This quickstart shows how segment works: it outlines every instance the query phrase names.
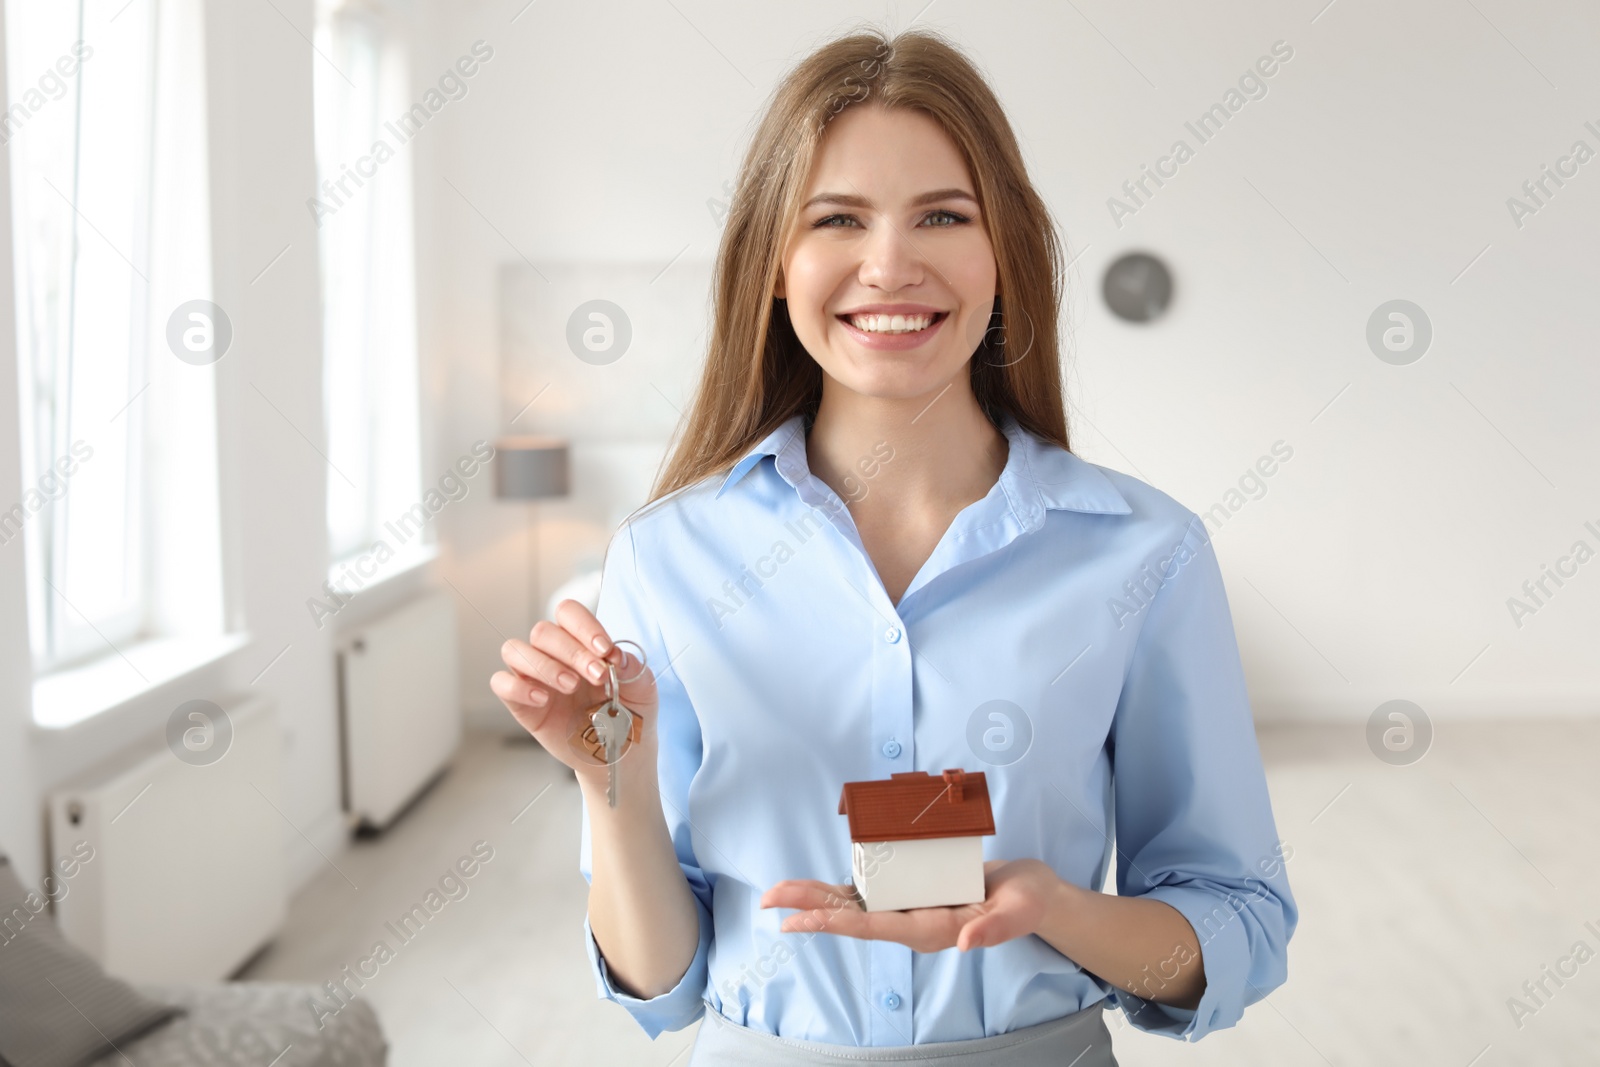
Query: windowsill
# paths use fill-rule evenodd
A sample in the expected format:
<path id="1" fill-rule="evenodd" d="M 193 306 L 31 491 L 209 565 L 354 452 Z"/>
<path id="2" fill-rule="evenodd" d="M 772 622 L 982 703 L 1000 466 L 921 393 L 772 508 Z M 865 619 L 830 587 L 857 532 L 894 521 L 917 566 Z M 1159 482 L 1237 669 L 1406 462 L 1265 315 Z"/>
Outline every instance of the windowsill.
<path id="1" fill-rule="evenodd" d="M 217 635 L 177 637 L 150 640 L 111 653 L 85 665 L 56 671 L 37 679 L 33 687 L 33 721 L 36 728 L 47 731 L 64 730 L 124 704 L 156 688 L 214 663 L 251 642 L 249 632 Z"/>
<path id="2" fill-rule="evenodd" d="M 414 543 L 400 547 L 386 562 L 380 564 L 372 553 L 366 552 L 347 557 L 332 564 L 328 573 L 328 582 L 337 591 L 347 594 L 365 592 L 401 577 L 426 565 L 438 557 L 437 543 Z"/>
<path id="3" fill-rule="evenodd" d="M 67 729 L 135 700 L 148 692 L 214 664 L 252 642 L 249 632 L 231 634 L 153 639 L 115 651 L 86 664 L 51 672 L 33 682 L 33 724 L 37 730 L 52 732 Z M 329 582 L 344 592 L 364 592 L 386 584 L 424 567 L 439 556 L 436 543 L 405 545 L 380 566 L 368 553 L 348 558 L 330 567 Z"/>

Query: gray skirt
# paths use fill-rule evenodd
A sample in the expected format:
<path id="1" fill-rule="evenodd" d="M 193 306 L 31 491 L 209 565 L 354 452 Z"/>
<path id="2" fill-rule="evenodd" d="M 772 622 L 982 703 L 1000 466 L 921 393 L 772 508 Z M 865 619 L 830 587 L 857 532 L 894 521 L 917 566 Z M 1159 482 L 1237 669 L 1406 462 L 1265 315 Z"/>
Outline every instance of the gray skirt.
<path id="1" fill-rule="evenodd" d="M 779 1037 L 734 1023 L 708 1005 L 688 1061 L 688 1067 L 745 1067 L 750 1064 L 794 1067 L 862 1062 L 889 1062 L 901 1064 L 935 1064 L 941 1067 L 969 1064 L 991 1067 L 1117 1067 L 1103 1014 L 1108 1002 L 1102 1001 L 1090 1007 L 1055 1020 L 988 1037 L 967 1040 L 886 1047 L 847 1046 Z"/>

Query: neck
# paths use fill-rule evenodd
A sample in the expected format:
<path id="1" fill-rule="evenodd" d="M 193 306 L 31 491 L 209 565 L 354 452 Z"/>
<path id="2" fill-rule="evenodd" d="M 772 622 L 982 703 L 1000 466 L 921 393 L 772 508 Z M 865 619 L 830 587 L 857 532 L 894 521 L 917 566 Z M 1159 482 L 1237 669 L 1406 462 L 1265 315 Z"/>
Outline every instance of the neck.
<path id="1" fill-rule="evenodd" d="M 980 409 L 963 369 L 958 381 L 922 397 L 887 399 L 849 392 L 826 378 L 818 413 L 806 441 L 809 469 L 856 511 L 916 513 L 962 506 L 988 494 L 1006 464 L 1009 442 Z"/>

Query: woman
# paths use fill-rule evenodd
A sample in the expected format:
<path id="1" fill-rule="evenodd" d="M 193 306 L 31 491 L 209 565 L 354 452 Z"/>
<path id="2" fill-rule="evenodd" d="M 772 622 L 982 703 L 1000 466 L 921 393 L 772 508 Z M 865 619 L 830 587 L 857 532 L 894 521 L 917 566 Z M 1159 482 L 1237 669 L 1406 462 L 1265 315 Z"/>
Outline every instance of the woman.
<path id="1" fill-rule="evenodd" d="M 811 54 L 779 86 L 740 172 L 716 269 L 713 340 L 688 424 L 646 508 L 622 525 L 607 554 L 597 612 L 567 600 L 523 642 L 508 642 L 491 688 L 541 744 L 576 771 L 585 801 L 580 869 L 590 884 L 586 937 L 600 995 L 623 1005 L 651 1037 L 703 1018 L 690 1064 L 894 1062 L 1114 1065 L 1102 1009 L 1117 1003 L 1135 1027 L 1191 1040 L 1236 1023 L 1245 1007 L 1282 983 L 1297 912 L 1286 878 L 1218 562 L 1197 515 L 1143 481 L 1084 462 L 1068 450 L 1056 334 L 1061 256 L 1053 229 L 996 98 L 971 64 L 937 35 L 850 35 Z M 842 784 L 948 767 L 984 773 L 996 831 L 983 839 L 983 902 L 899 911 L 864 911 L 850 883 L 851 836 L 839 807 Z M 607 667 L 617 669 L 622 703 L 642 717 L 640 737 L 615 764 L 617 805 L 607 803 L 607 769 L 572 741 L 606 693 Z M 1116 838 L 1116 894 L 1102 891 Z M 636 641 L 647 661 L 616 645 Z"/>

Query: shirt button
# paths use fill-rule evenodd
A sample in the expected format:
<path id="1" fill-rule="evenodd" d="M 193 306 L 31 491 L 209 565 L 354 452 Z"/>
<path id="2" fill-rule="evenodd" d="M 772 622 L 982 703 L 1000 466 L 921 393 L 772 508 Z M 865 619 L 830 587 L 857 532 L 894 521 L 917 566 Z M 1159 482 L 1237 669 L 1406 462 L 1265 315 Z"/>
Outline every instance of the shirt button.
<path id="1" fill-rule="evenodd" d="M 883 1005 L 887 1010 L 894 1011 L 900 1006 L 901 1000 L 897 994 L 891 991 L 885 994 L 882 1001 Z"/>
<path id="2" fill-rule="evenodd" d="M 898 642 L 901 636 L 901 630 L 895 626 L 891 626 L 884 631 L 884 638 L 887 642 L 892 643 Z"/>
<path id="3" fill-rule="evenodd" d="M 884 744 L 881 750 L 883 755 L 891 759 L 896 758 L 901 752 L 901 746 L 897 740 L 891 739 Z"/>

